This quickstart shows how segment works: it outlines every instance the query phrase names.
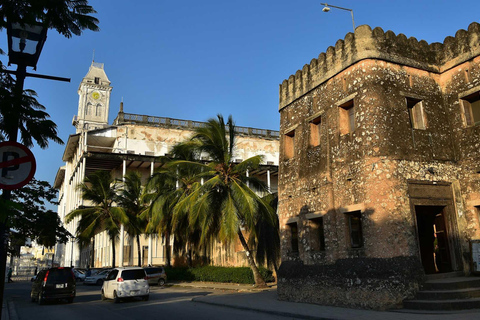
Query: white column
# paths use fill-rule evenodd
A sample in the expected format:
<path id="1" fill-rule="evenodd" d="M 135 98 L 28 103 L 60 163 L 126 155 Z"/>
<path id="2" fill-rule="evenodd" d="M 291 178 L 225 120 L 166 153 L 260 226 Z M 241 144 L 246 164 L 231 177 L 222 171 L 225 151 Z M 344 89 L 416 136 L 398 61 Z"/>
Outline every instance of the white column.
<path id="1" fill-rule="evenodd" d="M 148 264 L 151 265 L 153 264 L 152 254 L 153 250 L 153 245 L 152 236 L 150 233 L 148 240 Z"/>
<path id="2" fill-rule="evenodd" d="M 124 256 L 124 226 L 122 223 L 120 231 L 120 248 L 119 257 L 120 261 L 119 262 L 119 266 L 121 267 L 123 266 Z"/>
<path id="3" fill-rule="evenodd" d="M 153 243 L 151 234 L 149 234 L 148 237 L 148 259 L 147 263 L 150 265 L 154 264 L 153 263 L 153 256 L 152 258 L 153 252 L 152 243 Z M 152 176 L 154 172 L 154 163 L 152 160 L 150 170 L 150 176 Z"/>
<path id="4" fill-rule="evenodd" d="M 122 223 L 120 231 L 120 242 L 119 257 L 120 261 L 119 262 L 119 266 L 121 267 L 123 266 L 124 256 L 124 226 Z M 125 182 L 126 168 L 126 160 L 123 160 L 123 182 Z"/>
<path id="5" fill-rule="evenodd" d="M 270 174 L 270 170 L 267 170 L 267 183 L 268 191 L 271 192 L 271 181 Z"/>
<path id="6" fill-rule="evenodd" d="M 247 168 L 246 172 L 246 176 L 248 179 L 249 175 L 249 171 Z M 249 187 L 249 182 L 247 179 L 247 187 Z"/>

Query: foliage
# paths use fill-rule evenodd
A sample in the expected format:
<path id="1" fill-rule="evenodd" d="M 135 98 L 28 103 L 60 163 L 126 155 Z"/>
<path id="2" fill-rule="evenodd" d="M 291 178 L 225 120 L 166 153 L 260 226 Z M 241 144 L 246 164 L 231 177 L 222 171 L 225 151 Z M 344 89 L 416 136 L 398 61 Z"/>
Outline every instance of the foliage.
<path id="1" fill-rule="evenodd" d="M 247 172 L 258 168 L 262 160 L 262 156 L 255 156 L 238 163 L 233 162 L 236 143 L 236 132 L 234 123 L 231 115 L 226 125 L 222 116 L 218 114 L 217 119 L 209 119 L 205 126 L 196 128 L 191 140 L 181 144 L 183 148 L 197 155 L 207 155 L 210 162 L 202 166 L 201 174 L 197 176 L 197 180 L 203 177 L 204 183 L 196 187 L 189 195 L 177 202 L 173 209 L 174 217 L 188 213 L 191 224 L 199 226 L 201 243 L 206 244 L 214 240 L 219 240 L 223 242 L 232 242 L 237 236 L 247 254 L 247 260 L 253 272 L 257 286 L 264 286 L 265 282 L 258 270 L 250 249 L 243 235 L 244 230 L 252 237 L 257 238 L 257 231 L 255 227 L 260 220 L 274 225 L 275 212 L 271 206 L 260 198 L 256 193 L 267 193 L 266 185 L 256 178 L 247 176 Z M 182 165 L 199 166 L 199 163 L 179 161 L 175 164 Z"/>
<path id="2" fill-rule="evenodd" d="M 189 220 L 189 215 L 187 210 L 179 212 L 174 216 L 173 209 L 177 204 L 188 196 L 199 187 L 200 183 L 198 176 L 202 171 L 201 165 L 191 165 L 190 161 L 195 160 L 194 154 L 188 149 L 182 148 L 182 145 L 176 145 L 171 152 L 173 160 L 166 157 L 160 158 L 163 164 L 154 174 L 149 181 L 148 185 L 149 197 L 151 204 L 148 214 L 149 223 L 147 229 L 150 232 L 154 231 L 166 235 L 168 245 L 168 235 L 174 235 L 175 239 L 174 246 L 174 252 L 184 255 L 185 246 L 189 252 L 188 257 L 192 256 L 192 250 L 199 250 L 200 232 L 199 227 Z M 170 265 L 170 256 L 167 250 L 167 265 Z M 188 259 L 189 265 L 192 261 Z"/>
<path id="3" fill-rule="evenodd" d="M 60 34 L 68 38 L 72 37 L 72 35 L 81 35 L 82 31 L 86 29 L 94 31 L 99 31 L 98 19 L 90 15 L 97 12 L 88 4 L 88 0 L 2 0 L 2 4 L 0 7 L 0 30 L 6 26 L 7 21 L 31 24 L 35 22 L 41 22 L 48 26 L 49 29 L 54 29 Z"/>
<path id="4" fill-rule="evenodd" d="M 0 79 L 0 141 L 7 139 L 11 139 L 17 135 L 17 130 L 20 130 L 20 140 L 25 146 L 29 148 L 33 147 L 33 140 L 40 148 L 44 149 L 48 147 L 48 141 L 50 140 L 63 145 L 63 141 L 57 136 L 57 126 L 53 121 L 49 120 L 49 114 L 44 111 L 45 107 L 38 102 L 36 98 L 36 93 L 32 90 L 24 90 L 20 105 L 13 107 L 15 104 L 14 86 L 13 81 L 10 76 L 2 76 Z"/>
<path id="5" fill-rule="evenodd" d="M 208 266 L 202 266 L 204 267 L 193 268 L 181 267 L 165 268 L 168 280 L 189 281 L 221 282 L 226 283 L 254 284 L 255 282 L 252 270 L 248 267 L 230 267 Z M 264 268 L 258 268 L 262 276 L 267 282 L 271 282 L 275 281 L 272 274 L 272 271 Z"/>
<path id="6" fill-rule="evenodd" d="M 121 224 L 128 225 L 128 217 L 123 208 L 114 206 L 114 203 L 117 199 L 117 184 L 108 171 L 97 171 L 85 178 L 84 182 L 78 185 L 83 200 L 88 201 L 93 206 L 89 207 L 84 207 L 74 210 L 65 216 L 65 222 L 68 223 L 77 217 L 80 217 L 76 232 L 77 239 L 81 246 L 88 245 L 93 237 L 99 232 L 106 231 L 112 243 L 112 266 L 115 266 L 115 240 L 119 233 Z"/>
<path id="7" fill-rule="evenodd" d="M 120 191 L 118 198 L 118 205 L 123 208 L 128 217 L 129 222 L 125 227 L 127 233 L 131 236 L 137 238 L 137 255 L 138 259 L 137 263 L 138 267 L 142 265 L 141 259 L 140 236 L 145 233 L 147 222 L 143 214 L 148 210 L 148 206 L 146 200 L 145 188 L 142 187 L 141 174 L 137 171 L 130 171 L 125 176 L 123 188 Z"/>
<path id="8" fill-rule="evenodd" d="M 263 217 L 260 217 L 255 226 L 255 233 L 252 233 L 249 239 L 249 244 L 256 248 L 255 255 L 256 260 L 259 264 L 266 265 L 273 268 L 277 272 L 280 259 L 280 253 L 281 247 L 280 243 L 279 224 L 278 215 L 275 214 L 273 223 L 267 220 Z M 277 209 L 278 201 L 278 194 L 269 194 L 262 198 L 275 210 Z"/>
<path id="9" fill-rule="evenodd" d="M 39 244 L 47 247 L 51 247 L 58 243 L 66 243 L 71 235 L 63 226 L 56 212 L 47 209 L 46 204 L 56 205 L 56 192 L 47 181 L 40 181 L 33 179 L 30 183 L 23 187 L 12 192 L 12 197 L 8 207 L 10 211 L 8 224 L 11 229 L 10 240 L 12 244 L 24 245 L 27 237 Z M 2 199 L 2 208 L 7 202 Z M 1 213 L 5 213 L 4 209 Z"/>

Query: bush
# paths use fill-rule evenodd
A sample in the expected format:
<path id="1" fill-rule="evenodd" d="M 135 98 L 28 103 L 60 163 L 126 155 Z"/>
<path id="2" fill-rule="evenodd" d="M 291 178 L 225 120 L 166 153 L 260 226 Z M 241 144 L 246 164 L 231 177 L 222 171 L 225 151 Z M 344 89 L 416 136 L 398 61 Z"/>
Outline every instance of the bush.
<path id="1" fill-rule="evenodd" d="M 253 273 L 249 267 L 230 267 L 208 266 L 204 266 L 202 267 L 191 268 L 183 267 L 175 267 L 165 268 L 168 280 L 189 281 L 221 282 L 228 283 L 255 284 L 254 280 Z M 274 281 L 272 271 L 261 267 L 259 270 L 265 281 L 270 282 Z"/>

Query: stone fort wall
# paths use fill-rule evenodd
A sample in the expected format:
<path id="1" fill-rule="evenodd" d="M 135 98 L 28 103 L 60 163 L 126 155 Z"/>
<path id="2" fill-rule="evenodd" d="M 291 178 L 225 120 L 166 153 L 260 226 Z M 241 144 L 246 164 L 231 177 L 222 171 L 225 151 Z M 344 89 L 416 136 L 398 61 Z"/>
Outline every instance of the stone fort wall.
<path id="1" fill-rule="evenodd" d="M 279 298 L 288 300 L 379 309 L 401 305 L 402 300 L 415 294 L 424 275 L 419 252 L 414 205 L 444 206 L 451 238 L 452 269 L 470 272 L 469 240 L 480 237 L 478 214 L 480 206 L 480 126 L 466 125 L 461 103 L 462 98 L 480 90 L 480 25 L 472 22 L 467 31 L 461 30 L 441 43 L 430 44 L 380 29 L 361 26 L 331 47 L 280 85 L 280 139 L 279 212 L 282 243 L 282 266 L 279 272 Z M 351 248 L 346 212 L 361 212 L 363 239 L 362 248 Z M 408 99 L 422 102 L 426 128 L 413 129 L 406 103 Z M 355 130 L 343 133 L 342 106 L 350 102 L 354 105 Z M 292 246 L 292 224 L 297 227 L 298 249 Z M 319 242 L 320 220 L 323 226 L 324 248 Z M 304 293 L 299 292 L 299 283 L 303 283 Z M 371 272 L 363 272 L 358 266 L 368 268 Z"/>

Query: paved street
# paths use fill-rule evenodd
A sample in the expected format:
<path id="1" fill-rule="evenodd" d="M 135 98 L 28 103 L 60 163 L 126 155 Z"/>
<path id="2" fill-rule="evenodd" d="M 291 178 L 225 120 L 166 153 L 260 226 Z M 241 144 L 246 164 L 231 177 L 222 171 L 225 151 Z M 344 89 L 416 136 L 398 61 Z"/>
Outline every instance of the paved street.
<path id="1" fill-rule="evenodd" d="M 127 319 L 224 319 L 232 320 L 259 319 L 285 319 L 284 317 L 276 316 L 244 310 L 240 310 L 201 303 L 192 302 L 192 298 L 200 297 L 212 294 L 232 294 L 232 291 L 175 287 L 165 287 L 161 288 L 152 286 L 150 300 L 145 302 L 140 300 L 122 302 L 116 305 L 113 301 L 100 301 L 100 287 L 94 286 L 85 286 L 81 284 L 77 286 L 77 296 L 73 304 L 62 302 L 49 303 L 41 306 L 36 303 L 32 303 L 29 296 L 31 283 L 27 282 L 8 283 L 5 288 L 5 298 L 13 303 L 15 311 L 10 316 L 10 320 L 20 320 L 47 319 L 51 320 L 110 319 L 120 320 Z M 12 309 L 12 303 L 10 303 L 10 309 Z"/>
<path id="2" fill-rule="evenodd" d="M 185 282 L 177 283 L 172 287 L 160 287 L 152 286 L 150 300 L 146 302 L 138 300 L 124 302 L 116 304 L 111 301 L 100 301 L 100 287 L 79 285 L 76 298 L 73 304 L 62 302 L 51 303 L 42 306 L 31 302 L 29 295 L 31 283 L 26 281 L 6 284 L 5 291 L 5 302 L 8 302 L 8 312 L 2 316 L 2 320 L 61 319 L 77 320 L 82 319 L 94 320 L 99 319 L 105 320 L 110 319 L 120 320 L 127 319 L 196 319 L 226 319 L 230 320 L 239 319 L 279 319 L 360 320 L 463 320 L 480 319 L 480 309 L 448 312 L 427 312 L 403 310 L 379 311 L 354 309 L 281 301 L 277 299 L 275 287 L 267 290 L 258 290 L 249 285 L 226 284 L 220 283 Z"/>

